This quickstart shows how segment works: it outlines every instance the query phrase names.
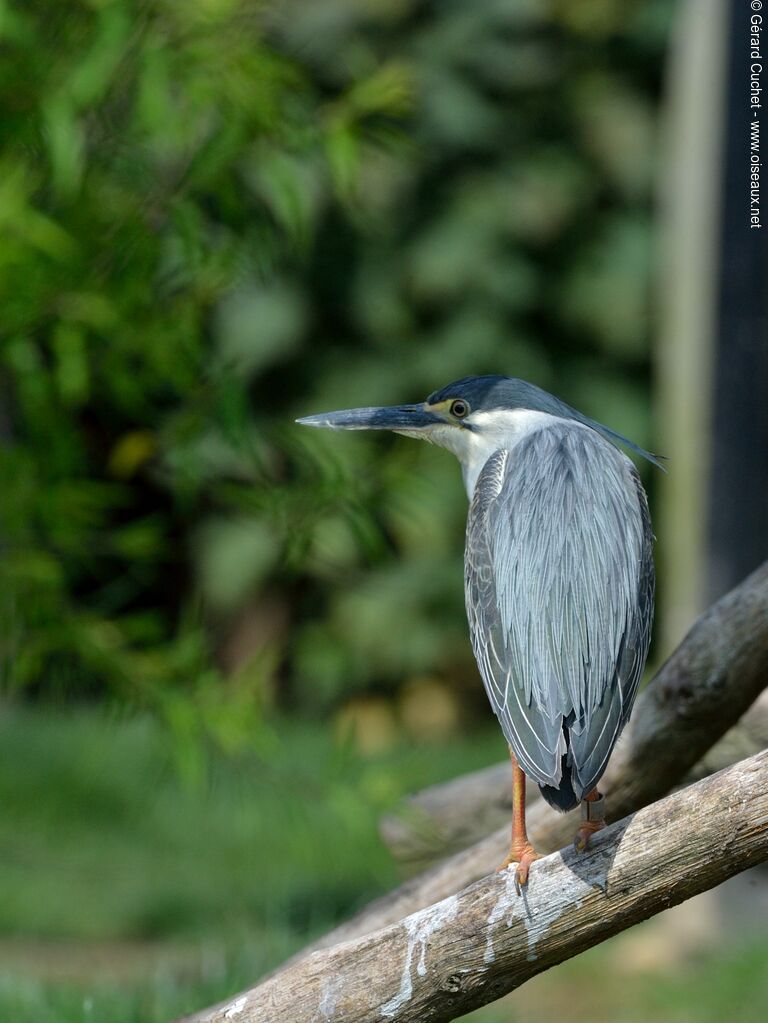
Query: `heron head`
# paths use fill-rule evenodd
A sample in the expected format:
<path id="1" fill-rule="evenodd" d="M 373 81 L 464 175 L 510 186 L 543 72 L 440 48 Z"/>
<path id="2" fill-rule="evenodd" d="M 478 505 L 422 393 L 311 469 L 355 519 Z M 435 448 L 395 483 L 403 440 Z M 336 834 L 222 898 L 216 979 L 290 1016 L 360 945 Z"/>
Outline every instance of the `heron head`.
<path id="1" fill-rule="evenodd" d="M 511 446 L 523 431 L 530 429 L 533 421 L 531 417 L 546 415 L 547 398 L 552 406 L 551 414 L 557 414 L 558 400 L 523 381 L 498 376 L 464 378 L 432 393 L 422 404 L 351 409 L 313 415 L 297 420 L 299 424 L 334 429 L 363 430 L 388 430 L 411 437 L 426 440 L 449 450 L 460 459 L 469 493 L 479 470 L 492 452 L 503 446 Z"/>
<path id="2" fill-rule="evenodd" d="M 521 411 L 558 414 L 558 407 L 566 408 L 552 396 L 522 381 L 499 376 L 463 378 L 431 394 L 423 403 L 411 405 L 359 408 L 319 414 L 298 419 L 299 424 L 334 429 L 365 430 L 387 430 L 432 442 L 451 450 L 461 458 L 464 450 L 472 448 L 483 436 L 509 432 L 519 424 Z"/>
<path id="3" fill-rule="evenodd" d="M 542 426 L 549 417 L 568 419 L 594 429 L 612 443 L 622 443 L 636 453 L 659 464 L 655 457 L 609 429 L 583 415 L 556 397 L 530 383 L 514 378 L 495 375 L 463 378 L 433 393 L 421 404 L 351 409 L 309 416 L 297 420 L 299 424 L 334 429 L 365 430 L 386 430 L 429 441 L 453 452 L 462 464 L 467 491 L 471 494 L 478 472 L 489 456 L 500 448 L 510 448 L 527 433 Z"/>

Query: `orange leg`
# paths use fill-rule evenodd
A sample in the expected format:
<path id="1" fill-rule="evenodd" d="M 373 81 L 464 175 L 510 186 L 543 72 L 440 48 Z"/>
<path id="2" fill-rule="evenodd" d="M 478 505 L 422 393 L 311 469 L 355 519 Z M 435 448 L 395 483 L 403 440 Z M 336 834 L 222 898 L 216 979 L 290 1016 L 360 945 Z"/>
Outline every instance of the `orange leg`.
<path id="1" fill-rule="evenodd" d="M 581 852 L 587 849 L 590 837 L 595 833 L 606 827 L 604 800 L 597 788 L 593 788 L 583 799 L 581 805 L 582 819 L 574 843 L 577 850 Z"/>
<path id="2" fill-rule="evenodd" d="M 525 817 L 526 777 L 510 747 L 510 754 L 513 775 L 512 794 L 513 809 L 512 814 L 512 832 L 510 852 L 508 856 L 498 869 L 498 871 L 504 870 L 513 863 L 517 863 L 516 880 L 518 886 L 526 885 L 530 864 L 539 857 L 529 840 L 527 835 Z"/>

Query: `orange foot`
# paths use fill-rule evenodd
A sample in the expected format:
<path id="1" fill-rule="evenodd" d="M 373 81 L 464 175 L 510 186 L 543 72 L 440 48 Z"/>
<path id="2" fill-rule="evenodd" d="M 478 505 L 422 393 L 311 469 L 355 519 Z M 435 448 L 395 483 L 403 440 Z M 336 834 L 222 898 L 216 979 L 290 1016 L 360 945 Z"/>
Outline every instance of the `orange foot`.
<path id="1" fill-rule="evenodd" d="M 578 852 L 584 852 L 588 847 L 590 837 L 607 826 L 605 819 L 601 820 L 583 820 L 579 828 L 576 836 L 573 842 Z"/>
<path id="2" fill-rule="evenodd" d="M 497 872 L 501 872 L 514 863 L 518 864 L 515 877 L 516 883 L 519 888 L 527 884 L 529 868 L 533 861 L 540 858 L 540 856 L 533 847 L 529 841 L 518 845 L 513 845 L 508 856 L 497 869 Z"/>

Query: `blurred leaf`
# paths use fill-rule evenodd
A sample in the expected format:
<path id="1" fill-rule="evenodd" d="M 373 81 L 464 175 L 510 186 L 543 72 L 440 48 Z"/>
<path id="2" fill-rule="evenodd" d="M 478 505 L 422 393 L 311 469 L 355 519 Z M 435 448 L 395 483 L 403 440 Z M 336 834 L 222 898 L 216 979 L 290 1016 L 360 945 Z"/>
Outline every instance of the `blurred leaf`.
<path id="1" fill-rule="evenodd" d="M 274 563 L 277 553 L 274 537 L 266 526 L 257 520 L 218 519 L 201 527 L 194 545 L 198 576 L 202 590 L 211 607 L 221 612 L 233 609 L 261 582 Z"/>
<path id="2" fill-rule="evenodd" d="M 219 357 L 224 366 L 238 375 L 249 376 L 267 367 L 271 362 L 288 358 L 300 343 L 304 322 L 304 312 L 301 294 L 289 284 L 274 281 L 267 285 L 253 285 L 233 293 L 222 301 L 217 311 L 217 333 Z"/>
<path id="3" fill-rule="evenodd" d="M 336 189 L 342 197 L 350 198 L 353 190 L 353 186 L 360 168 L 361 159 L 360 152 L 360 145 L 355 131 L 343 121 L 340 120 L 333 124 L 326 138 L 326 151 L 333 181 Z"/>
<path id="4" fill-rule="evenodd" d="M 650 253 L 647 223 L 632 215 L 611 222 L 601 236 L 595 238 L 582 263 L 575 267 L 566 281 L 562 302 L 563 317 L 588 330 L 607 351 L 621 350 L 629 354 L 641 355 L 644 350 L 648 319 L 648 291 L 650 280 Z"/>
<path id="5" fill-rule="evenodd" d="M 83 332 L 79 328 L 62 320 L 56 327 L 53 337 L 53 347 L 57 362 L 56 372 L 59 391 L 65 404 L 74 405 L 81 404 L 86 400 L 89 390 L 89 369 L 87 361 L 85 339 Z"/>
<path id="6" fill-rule="evenodd" d="M 119 479 L 127 479 L 134 475 L 156 452 L 157 444 L 155 437 L 149 429 L 131 432 L 120 437 L 109 455 L 108 467 L 111 474 Z"/>
<path id="7" fill-rule="evenodd" d="M 45 128 L 52 167 L 52 187 L 64 197 L 73 195 L 80 186 L 84 170 L 84 136 L 75 111 L 66 95 L 58 94 L 51 97 L 44 112 Z"/>

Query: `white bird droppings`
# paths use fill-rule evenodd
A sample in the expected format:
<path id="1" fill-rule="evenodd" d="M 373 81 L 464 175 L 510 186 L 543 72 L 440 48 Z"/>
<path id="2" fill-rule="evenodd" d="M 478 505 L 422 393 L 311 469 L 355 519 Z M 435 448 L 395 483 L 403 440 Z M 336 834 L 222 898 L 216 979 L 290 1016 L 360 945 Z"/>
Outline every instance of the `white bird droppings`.
<path id="1" fill-rule="evenodd" d="M 486 947 L 483 961 L 487 964 L 495 962 L 495 954 L 493 944 L 493 931 L 496 924 L 502 919 L 506 917 L 506 926 L 510 927 L 517 913 L 514 898 L 519 898 L 516 891 L 515 874 L 515 866 L 511 865 L 504 873 L 504 890 L 495 904 L 487 919 Z"/>
<path id="2" fill-rule="evenodd" d="M 493 936 L 500 923 L 509 928 L 518 918 L 525 928 L 528 947 L 527 960 L 536 961 L 536 946 L 562 914 L 573 906 L 580 906 L 583 899 L 595 887 L 603 888 L 604 884 L 598 875 L 581 877 L 574 873 L 570 874 L 564 889 L 561 882 L 558 892 L 548 899 L 544 890 L 549 882 L 546 876 L 536 876 L 535 870 L 529 883 L 536 885 L 536 894 L 532 905 L 528 898 L 518 892 L 515 878 L 516 870 L 514 864 L 503 873 L 504 887 L 487 919 L 486 942 L 484 961 L 487 965 L 495 960 Z"/>
<path id="3" fill-rule="evenodd" d="M 338 999 L 340 991 L 340 984 L 338 979 L 333 978 L 324 986 L 322 998 L 319 1005 L 319 1009 L 322 1019 L 331 1023 Z"/>
<path id="4" fill-rule="evenodd" d="M 226 1008 L 224 1015 L 226 1019 L 230 1019 L 239 1015 L 243 1010 L 247 1000 L 246 996 L 240 996 Z"/>
<path id="5" fill-rule="evenodd" d="M 407 946 L 400 988 L 394 997 L 380 1006 L 381 1015 L 385 1017 L 395 1016 L 400 1009 L 412 996 L 413 988 L 411 971 L 417 944 L 421 945 L 420 953 L 416 968 L 418 976 L 426 976 L 426 954 L 428 941 L 442 926 L 455 919 L 458 911 L 458 896 L 451 896 L 425 911 L 418 912 L 402 921 L 407 933 Z"/>

